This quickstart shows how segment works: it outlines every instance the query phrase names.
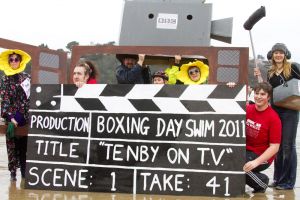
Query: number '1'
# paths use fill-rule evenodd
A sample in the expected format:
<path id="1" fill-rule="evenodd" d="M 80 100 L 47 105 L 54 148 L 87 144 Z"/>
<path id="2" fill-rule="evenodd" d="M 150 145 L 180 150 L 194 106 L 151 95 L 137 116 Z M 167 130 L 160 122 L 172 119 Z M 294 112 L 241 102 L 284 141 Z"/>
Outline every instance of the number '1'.
<path id="1" fill-rule="evenodd" d="M 112 184 L 111 191 L 116 191 L 115 184 L 115 176 L 116 178 L 115 172 L 113 172 L 111 173 L 112 179 Z"/>

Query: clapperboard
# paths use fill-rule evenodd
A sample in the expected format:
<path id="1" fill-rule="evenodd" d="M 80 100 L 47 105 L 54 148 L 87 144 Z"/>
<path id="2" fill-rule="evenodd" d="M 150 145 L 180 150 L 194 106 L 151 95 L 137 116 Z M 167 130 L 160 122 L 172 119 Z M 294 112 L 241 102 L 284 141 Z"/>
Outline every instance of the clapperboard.
<path id="1" fill-rule="evenodd" d="M 26 176 L 26 188 L 75 191 L 110 192 L 141 194 L 228 196 L 237 196 L 243 194 L 245 189 L 245 175 L 242 169 L 245 162 L 245 111 L 246 89 L 245 85 L 239 85 L 234 88 L 230 88 L 224 85 L 157 85 L 153 84 L 145 85 L 119 85 L 98 84 L 94 85 L 85 85 L 79 89 L 72 85 L 33 85 L 31 92 L 31 109 Z"/>

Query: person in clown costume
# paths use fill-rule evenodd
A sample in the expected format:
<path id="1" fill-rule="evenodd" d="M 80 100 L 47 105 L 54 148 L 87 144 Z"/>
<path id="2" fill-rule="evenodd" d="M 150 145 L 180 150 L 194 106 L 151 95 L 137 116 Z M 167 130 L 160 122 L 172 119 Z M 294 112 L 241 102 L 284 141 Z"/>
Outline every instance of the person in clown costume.
<path id="1" fill-rule="evenodd" d="M 201 61 L 197 60 L 193 61 L 195 62 L 190 62 L 186 64 L 184 64 L 180 67 L 180 71 L 176 74 L 177 82 L 177 84 L 183 84 L 187 85 L 194 84 L 202 84 L 207 83 L 209 74 L 209 67 Z"/>
<path id="2" fill-rule="evenodd" d="M 1 111 L 1 115 L 6 121 L 8 125 L 6 137 L 6 141 L 8 158 L 8 168 L 10 172 L 11 177 L 11 181 L 16 181 L 16 176 L 17 168 L 20 167 L 22 178 L 25 178 L 26 159 L 27 143 L 27 136 L 16 136 L 14 133 L 15 128 L 18 127 L 25 126 L 28 122 L 29 117 L 30 83 L 31 78 L 30 75 L 24 72 L 26 65 L 31 59 L 30 55 L 25 52 L 21 50 L 15 49 L 4 50 L 0 55 L 0 68 L 5 74 L 2 78 L 0 84 L 0 97 L 2 98 Z"/>

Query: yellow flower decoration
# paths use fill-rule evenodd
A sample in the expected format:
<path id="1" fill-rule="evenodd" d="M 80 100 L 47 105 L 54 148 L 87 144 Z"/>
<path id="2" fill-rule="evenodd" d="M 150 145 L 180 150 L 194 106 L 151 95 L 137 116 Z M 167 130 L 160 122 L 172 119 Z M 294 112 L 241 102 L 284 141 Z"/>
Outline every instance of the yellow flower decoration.
<path id="1" fill-rule="evenodd" d="M 170 67 L 172 68 L 167 68 L 165 71 L 165 72 L 168 76 L 169 77 L 168 84 L 176 84 L 176 75 L 177 75 L 179 71 L 179 67 L 174 65 L 175 66 Z"/>
<path id="2" fill-rule="evenodd" d="M 198 60 L 197 60 L 193 62 L 189 62 L 188 64 L 183 64 L 180 68 L 180 70 L 178 74 L 177 75 L 177 79 L 181 81 L 182 82 L 187 85 L 190 84 L 201 84 L 206 82 L 208 78 L 209 74 L 209 67 L 205 64 L 202 62 Z M 188 72 L 189 68 L 193 66 L 199 68 L 201 74 L 200 75 L 200 79 L 197 81 L 196 82 L 190 79 Z"/>
<path id="3" fill-rule="evenodd" d="M 4 50 L 0 55 L 0 70 L 4 71 L 4 72 L 6 76 L 10 76 L 21 72 L 25 70 L 26 66 L 27 63 L 31 60 L 31 56 L 25 52 L 21 50 L 15 49 Z M 17 69 L 12 69 L 8 60 L 9 59 L 9 55 L 14 53 L 17 54 L 19 54 L 22 58 L 22 62 L 21 60 L 20 67 Z"/>
<path id="4" fill-rule="evenodd" d="M 3 71 L 4 67 L 4 62 L 2 61 L 1 54 L 0 55 L 0 70 Z"/>

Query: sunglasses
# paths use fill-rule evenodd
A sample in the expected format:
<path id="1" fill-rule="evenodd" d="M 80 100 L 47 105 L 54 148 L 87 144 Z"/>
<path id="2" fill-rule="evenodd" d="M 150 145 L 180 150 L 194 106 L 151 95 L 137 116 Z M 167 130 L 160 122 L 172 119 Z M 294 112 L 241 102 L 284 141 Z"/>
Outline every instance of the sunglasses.
<path id="1" fill-rule="evenodd" d="M 195 73 L 196 74 L 200 72 L 199 69 L 195 69 L 193 70 L 189 70 L 189 75 L 191 75 Z"/>
<path id="2" fill-rule="evenodd" d="M 18 58 L 9 58 L 9 62 L 19 62 L 21 60 Z"/>

